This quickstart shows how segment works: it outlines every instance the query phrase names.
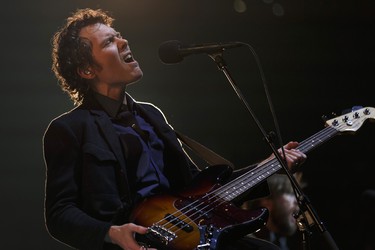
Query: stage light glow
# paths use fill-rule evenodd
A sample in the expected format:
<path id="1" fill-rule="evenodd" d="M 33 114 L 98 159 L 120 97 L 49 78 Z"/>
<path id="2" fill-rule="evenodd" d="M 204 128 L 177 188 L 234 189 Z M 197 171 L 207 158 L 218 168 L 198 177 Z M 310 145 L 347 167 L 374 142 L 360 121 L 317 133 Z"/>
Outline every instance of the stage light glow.
<path id="1" fill-rule="evenodd" d="M 235 11 L 239 12 L 237 13 L 242 13 L 246 11 L 247 10 L 247 6 L 245 2 L 242 0 L 235 0 L 234 3 L 234 7 Z"/>
<path id="2" fill-rule="evenodd" d="M 272 10 L 272 11 L 274 15 L 279 17 L 284 16 L 285 12 L 283 6 L 281 4 L 275 3 L 274 5 L 273 3 Z"/>

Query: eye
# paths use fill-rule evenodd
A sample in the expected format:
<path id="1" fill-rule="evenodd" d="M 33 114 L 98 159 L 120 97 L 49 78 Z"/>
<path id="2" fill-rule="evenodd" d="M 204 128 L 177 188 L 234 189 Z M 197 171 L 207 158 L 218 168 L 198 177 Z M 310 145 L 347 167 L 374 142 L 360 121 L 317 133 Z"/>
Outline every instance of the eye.
<path id="1" fill-rule="evenodd" d="M 113 37 L 109 37 L 109 38 L 105 40 L 104 45 L 104 46 L 108 46 L 110 44 L 114 41 L 114 37 L 112 36 Z"/>
<path id="2" fill-rule="evenodd" d="M 120 33 L 118 32 L 119 33 L 115 33 L 110 36 L 106 39 L 105 39 L 103 43 L 103 47 L 107 47 L 108 46 L 116 40 L 114 39 L 123 39 Z"/>

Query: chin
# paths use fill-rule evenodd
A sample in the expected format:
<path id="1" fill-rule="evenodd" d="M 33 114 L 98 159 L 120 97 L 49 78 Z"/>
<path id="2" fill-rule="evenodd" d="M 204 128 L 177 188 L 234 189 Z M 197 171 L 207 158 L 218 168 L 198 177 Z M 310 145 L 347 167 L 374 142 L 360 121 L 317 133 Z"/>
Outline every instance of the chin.
<path id="1" fill-rule="evenodd" d="M 142 79 L 143 75 L 143 72 L 140 70 L 138 70 L 140 71 L 135 74 L 133 74 L 132 78 L 126 81 L 126 85 L 130 85 L 135 83 Z"/>
<path id="2" fill-rule="evenodd" d="M 143 72 L 139 67 L 138 70 L 137 69 L 136 73 L 134 77 L 136 79 L 132 82 L 136 82 L 140 80 L 143 76 Z"/>

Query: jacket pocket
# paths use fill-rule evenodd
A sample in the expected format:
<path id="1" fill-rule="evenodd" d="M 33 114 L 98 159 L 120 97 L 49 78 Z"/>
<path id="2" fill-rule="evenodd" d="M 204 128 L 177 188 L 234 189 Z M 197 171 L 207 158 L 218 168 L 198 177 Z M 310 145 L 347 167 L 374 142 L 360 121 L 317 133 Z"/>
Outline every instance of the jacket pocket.
<path id="1" fill-rule="evenodd" d="M 91 143 L 86 143 L 82 149 L 83 153 L 82 174 L 82 191 L 83 195 L 88 194 L 96 193 L 97 194 L 118 194 L 117 185 L 117 175 L 119 164 L 115 156 L 112 152 L 107 149 L 103 148 Z"/>
<path id="2" fill-rule="evenodd" d="M 115 156 L 111 151 L 101 148 L 94 144 L 90 143 L 86 143 L 83 147 L 83 152 L 85 155 L 87 154 L 95 158 L 99 161 L 117 161 L 116 157 Z"/>

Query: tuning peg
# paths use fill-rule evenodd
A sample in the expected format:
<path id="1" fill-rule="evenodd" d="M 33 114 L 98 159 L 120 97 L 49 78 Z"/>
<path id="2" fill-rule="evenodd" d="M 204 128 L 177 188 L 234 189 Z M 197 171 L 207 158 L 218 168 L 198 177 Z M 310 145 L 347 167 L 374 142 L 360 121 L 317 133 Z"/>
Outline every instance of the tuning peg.
<path id="1" fill-rule="evenodd" d="M 323 122 L 327 122 L 326 121 L 335 117 L 337 117 L 337 114 L 334 112 L 332 112 L 329 116 L 327 115 L 322 115 L 321 118 L 323 121 Z"/>

